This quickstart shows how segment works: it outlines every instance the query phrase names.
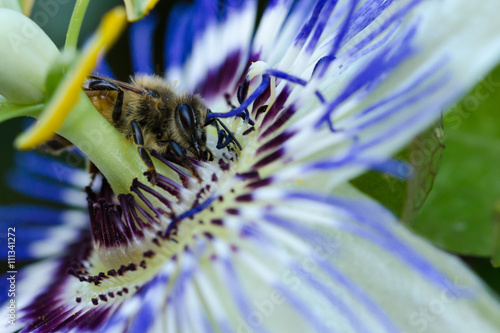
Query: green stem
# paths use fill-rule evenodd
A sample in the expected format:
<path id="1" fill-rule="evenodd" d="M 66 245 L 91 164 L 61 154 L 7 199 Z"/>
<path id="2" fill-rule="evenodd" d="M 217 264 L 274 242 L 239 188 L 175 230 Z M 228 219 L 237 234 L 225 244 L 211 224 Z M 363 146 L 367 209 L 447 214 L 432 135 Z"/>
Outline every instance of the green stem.
<path id="1" fill-rule="evenodd" d="M 129 193 L 132 180 L 137 177 L 140 182 L 149 183 L 143 174 L 147 169 L 144 163 L 140 157 L 136 146 L 131 141 L 124 138 L 123 134 L 117 131 L 95 108 L 85 94 L 81 92 L 79 100 L 68 116 L 58 133 L 67 139 L 80 149 L 97 167 L 107 180 L 116 194 L 123 193 Z M 168 176 L 174 176 L 171 170 L 156 160 L 154 160 L 157 171 Z"/>
<path id="2" fill-rule="evenodd" d="M 65 49 L 73 48 L 77 48 L 78 39 L 81 27 L 84 17 L 86 11 L 90 0 L 77 0 L 71 17 L 68 29 L 67 34 L 65 45 Z"/>

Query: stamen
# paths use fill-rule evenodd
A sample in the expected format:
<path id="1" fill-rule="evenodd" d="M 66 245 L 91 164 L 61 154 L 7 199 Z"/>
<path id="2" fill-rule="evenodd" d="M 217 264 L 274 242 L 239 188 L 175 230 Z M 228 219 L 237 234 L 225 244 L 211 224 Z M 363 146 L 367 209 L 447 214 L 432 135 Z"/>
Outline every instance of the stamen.
<path id="1" fill-rule="evenodd" d="M 139 188 L 143 190 L 157 198 L 160 202 L 164 204 L 170 209 L 172 209 L 172 205 L 171 201 L 167 199 L 162 195 L 148 186 L 142 183 L 136 179 L 134 179 L 133 182 L 133 187 Z M 168 178 L 162 175 L 162 177 L 168 179 Z M 176 183 L 172 181 L 172 183 Z"/>
<path id="2" fill-rule="evenodd" d="M 188 183 L 188 179 L 192 178 L 192 177 L 181 170 L 176 164 L 169 161 L 163 156 L 154 150 L 151 150 L 151 155 L 159 160 L 168 166 L 170 169 L 178 174 L 184 187 L 189 189 Z"/>
<path id="3" fill-rule="evenodd" d="M 146 205 L 150 210 L 154 212 L 157 218 L 161 216 L 161 214 L 153 205 L 135 185 L 134 182 L 133 185 L 131 187 L 131 191 L 132 191 L 137 194 L 137 195 Z M 148 216 L 150 216 L 149 213 Z"/>

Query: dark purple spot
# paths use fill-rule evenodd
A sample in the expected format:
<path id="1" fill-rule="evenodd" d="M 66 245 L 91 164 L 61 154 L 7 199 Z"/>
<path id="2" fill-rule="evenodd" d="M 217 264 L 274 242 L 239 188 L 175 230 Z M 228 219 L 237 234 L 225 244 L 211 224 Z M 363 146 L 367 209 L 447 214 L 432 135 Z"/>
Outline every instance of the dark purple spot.
<path id="1" fill-rule="evenodd" d="M 121 265 L 121 266 L 118 270 L 117 272 L 119 276 L 123 276 L 123 274 L 127 271 L 127 267 L 123 265 Z"/>
<path id="2" fill-rule="evenodd" d="M 212 219 L 211 222 L 211 224 L 222 226 L 223 224 L 223 220 L 221 219 Z"/>
<path id="3" fill-rule="evenodd" d="M 292 106 L 290 106 L 278 116 L 278 117 L 261 135 L 260 133 L 259 139 L 260 139 L 264 138 L 273 133 L 286 123 L 295 113 L 295 108 Z"/>
<path id="4" fill-rule="evenodd" d="M 284 150 L 282 147 L 274 152 L 264 157 L 252 166 L 253 169 L 255 169 L 263 167 L 275 161 L 284 155 Z"/>
<path id="5" fill-rule="evenodd" d="M 267 112 L 268 105 L 263 105 L 259 107 L 255 113 L 255 120 L 258 120 L 259 116 L 265 112 L 266 110 Z"/>
<path id="6" fill-rule="evenodd" d="M 262 107 L 264 102 L 265 102 L 269 99 L 270 95 L 270 89 L 268 84 L 266 88 L 257 98 L 256 98 L 252 106 L 252 114 L 256 114 L 257 111 Z"/>
<path id="7" fill-rule="evenodd" d="M 296 131 L 290 131 L 288 132 L 284 132 L 267 142 L 265 144 L 258 148 L 257 153 L 258 154 L 259 154 L 270 149 L 272 149 L 281 145 L 290 138 L 297 133 L 294 132 Z"/>
<path id="8" fill-rule="evenodd" d="M 260 177 L 258 171 L 254 170 L 256 171 L 252 171 L 244 173 L 236 173 L 236 177 L 237 177 L 243 180 L 247 180 L 255 178 L 259 178 Z"/>
<path id="9" fill-rule="evenodd" d="M 228 171 L 230 168 L 230 164 L 223 159 L 221 159 L 223 158 L 219 159 L 218 163 L 220 167 L 223 171 Z"/>
<path id="10" fill-rule="evenodd" d="M 265 115 L 261 125 L 263 128 L 268 126 L 276 117 L 283 108 L 285 103 L 287 100 L 290 94 L 290 89 L 288 85 L 289 84 L 287 84 L 284 89 L 280 92 L 276 99 L 275 103 L 268 109 Z"/>
<path id="11" fill-rule="evenodd" d="M 75 301 L 78 303 L 82 302 L 81 301 L 81 298 L 80 297 L 76 297 Z"/>
<path id="12" fill-rule="evenodd" d="M 253 200 L 253 198 L 252 194 L 248 193 L 250 194 L 247 194 L 241 195 L 235 198 L 236 201 L 241 202 L 248 202 Z"/>
<path id="13" fill-rule="evenodd" d="M 228 90 L 228 86 L 237 74 L 241 56 L 241 51 L 238 50 L 229 55 L 217 68 L 209 70 L 208 74 L 204 75 L 205 79 L 197 85 L 194 91 L 206 98 L 213 96 L 216 96 Z"/>
<path id="14" fill-rule="evenodd" d="M 254 128 L 256 127 L 251 126 L 253 127 L 251 127 L 243 132 L 242 135 L 244 136 L 249 134 L 256 129 Z"/>
<path id="15" fill-rule="evenodd" d="M 98 299 L 96 298 L 92 298 L 91 300 L 93 304 L 94 305 L 98 305 Z"/>
<path id="16" fill-rule="evenodd" d="M 230 215 L 237 215 L 239 214 L 239 210 L 234 208 L 228 208 L 230 209 L 226 209 L 226 212 Z"/>
<path id="17" fill-rule="evenodd" d="M 247 188 L 253 189 L 266 186 L 272 183 L 272 179 L 273 178 L 269 177 L 268 178 L 256 181 L 246 185 Z"/>

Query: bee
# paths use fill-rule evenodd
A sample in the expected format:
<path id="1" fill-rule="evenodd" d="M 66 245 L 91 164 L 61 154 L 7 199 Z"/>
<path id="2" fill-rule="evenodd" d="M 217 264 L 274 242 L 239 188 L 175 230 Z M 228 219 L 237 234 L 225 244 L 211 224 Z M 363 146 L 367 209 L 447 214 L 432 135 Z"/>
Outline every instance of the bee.
<path id="1" fill-rule="evenodd" d="M 188 158 L 193 158 L 203 161 L 213 160 L 213 154 L 207 146 L 206 126 L 213 124 L 217 125 L 218 139 L 217 148 L 221 149 L 233 142 L 241 149 L 240 145 L 234 136 L 222 122 L 216 118 L 206 122 L 207 116 L 211 112 L 198 94 L 179 93 L 163 78 L 153 75 L 135 75 L 129 83 L 90 75 L 83 84 L 83 88 L 92 103 L 105 119 L 128 139 L 134 141 L 138 148 L 138 152 L 151 175 L 154 184 L 156 173 L 154 165 L 148 152 L 154 150 L 159 154 L 167 158 L 174 158 L 183 166 L 191 170 L 194 176 L 199 177 Z M 66 144 L 61 138 L 44 145 L 55 149 Z M 219 130 L 219 124 L 224 128 Z"/>

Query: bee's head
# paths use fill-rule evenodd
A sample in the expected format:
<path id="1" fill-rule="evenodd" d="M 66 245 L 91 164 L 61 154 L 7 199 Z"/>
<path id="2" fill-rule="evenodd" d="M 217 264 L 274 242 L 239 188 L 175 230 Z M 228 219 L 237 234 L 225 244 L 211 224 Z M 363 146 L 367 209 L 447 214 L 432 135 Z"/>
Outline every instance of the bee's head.
<path id="1" fill-rule="evenodd" d="M 193 154 L 198 160 L 207 160 L 207 152 L 206 141 L 207 139 L 205 130 L 203 126 L 205 124 L 199 120 L 201 120 L 200 113 L 203 111 L 195 108 L 200 105 L 194 105 L 186 103 L 176 105 L 174 116 L 174 119 L 178 133 L 182 137 L 181 142 L 185 142 L 187 150 Z"/>
<path id="2" fill-rule="evenodd" d="M 142 88 L 145 92 L 141 101 L 142 118 L 146 121 L 146 130 L 143 126 L 146 146 L 149 150 L 154 149 L 163 154 L 168 153 L 171 146 L 170 141 L 174 141 L 183 151 L 185 155 L 201 160 L 207 160 L 210 153 L 206 145 L 207 138 L 204 126 L 207 112 L 208 111 L 200 96 L 191 94 L 178 93 L 175 89 L 163 79 L 156 76 L 136 76 L 133 83 Z"/>
<path id="3" fill-rule="evenodd" d="M 205 119 L 199 114 L 203 112 L 198 108 L 203 108 L 202 104 L 180 103 L 176 105 L 160 107 L 157 119 L 154 126 L 152 126 L 155 143 L 157 150 L 164 153 L 168 152 L 169 141 L 175 141 L 183 150 L 186 155 L 204 161 L 208 159 L 210 152 L 206 146 L 207 136 L 201 119 Z"/>

